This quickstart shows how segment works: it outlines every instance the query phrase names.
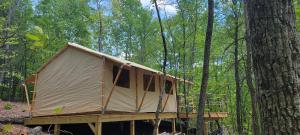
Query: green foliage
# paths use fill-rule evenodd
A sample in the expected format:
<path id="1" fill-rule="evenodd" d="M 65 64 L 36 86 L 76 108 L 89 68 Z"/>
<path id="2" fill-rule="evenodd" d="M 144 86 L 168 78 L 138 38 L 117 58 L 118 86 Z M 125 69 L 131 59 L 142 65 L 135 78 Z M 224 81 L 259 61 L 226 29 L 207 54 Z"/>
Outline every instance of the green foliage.
<path id="1" fill-rule="evenodd" d="M 32 45 L 29 47 L 32 49 L 40 48 L 44 46 L 45 43 L 48 39 L 48 35 L 43 32 L 42 28 L 41 28 L 38 26 L 34 26 L 33 30 L 32 30 L 29 32 L 25 34 L 25 36 L 27 39 L 27 40 L 32 42 Z"/>
<path id="2" fill-rule="evenodd" d="M 13 128 L 12 124 L 4 124 L 2 128 L 2 129 L 4 133 L 8 133 L 12 132 Z"/>
<path id="3" fill-rule="evenodd" d="M 18 86 L 26 78 L 34 72 L 68 42 L 74 42 L 97 50 L 99 39 L 103 45 L 103 52 L 109 54 L 126 59 L 160 70 L 162 65 L 162 42 L 159 33 L 159 26 L 155 13 L 151 8 L 143 7 L 139 0 L 115 0 L 109 1 L 93 0 L 41 0 L 33 5 L 30 0 L 21 0 L 17 7 L 14 6 L 20 0 L 1 0 L 0 6 L 0 98 L 7 100 L 23 100 L 24 94 Z M 173 16 L 165 14 L 163 7 L 161 9 L 167 42 L 168 54 L 168 62 L 167 72 L 181 78 L 185 75 L 187 80 L 192 80 L 194 83 L 193 87 L 185 86 L 189 94 L 187 99 L 191 106 L 191 110 L 196 110 L 198 102 L 202 72 L 204 43 L 207 19 L 206 2 L 203 1 L 183 0 L 173 2 L 165 5 L 176 5 L 177 13 Z M 230 113 L 229 117 L 219 122 L 224 125 L 231 131 L 236 131 L 235 92 L 235 86 L 233 66 L 233 55 L 234 15 L 232 11 L 238 9 L 239 21 L 239 54 L 240 76 L 245 79 L 245 50 L 243 5 L 234 6 L 231 1 L 216 1 L 215 10 L 215 19 L 210 60 L 210 76 L 208 86 L 208 102 L 205 111 L 226 111 Z M 251 134 L 251 103 L 246 82 L 242 79 L 242 107 L 243 127 L 245 132 Z M 300 8 L 299 4 L 295 1 L 296 25 L 298 32 L 300 29 Z M 62 108 L 58 107 L 52 111 L 56 114 L 62 113 Z M 183 95 L 183 84 L 180 84 L 180 88 L 179 94 Z M 15 8 L 15 9 L 10 18 L 8 11 Z M 212 121 L 210 126 L 215 129 L 217 125 Z M 99 7 L 95 7 L 99 1 L 101 2 Z M 183 97 L 181 102 L 184 102 Z"/>
<path id="4" fill-rule="evenodd" d="M 3 109 L 7 110 L 11 110 L 13 107 L 13 105 L 9 103 L 6 103 L 3 108 Z"/>
<path id="5" fill-rule="evenodd" d="M 60 114 L 62 111 L 62 107 L 56 107 L 54 110 L 54 114 Z"/>

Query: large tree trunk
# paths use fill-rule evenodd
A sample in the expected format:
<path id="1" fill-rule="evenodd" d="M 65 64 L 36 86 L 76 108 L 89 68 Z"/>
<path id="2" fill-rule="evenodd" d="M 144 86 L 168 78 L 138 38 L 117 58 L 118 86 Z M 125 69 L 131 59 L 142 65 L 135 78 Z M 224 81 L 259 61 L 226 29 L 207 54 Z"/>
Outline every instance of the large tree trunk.
<path id="1" fill-rule="evenodd" d="M 196 129 L 197 127 L 196 135 L 203 135 L 204 133 L 204 114 L 206 95 L 206 91 L 208 83 L 209 71 L 209 67 L 210 51 L 212 35 L 213 28 L 214 14 L 214 0 L 208 0 L 208 21 L 206 33 L 205 45 L 204 52 L 204 56 L 203 69 L 201 86 L 200 93 L 199 103 L 198 107 L 197 122 Z"/>
<path id="2" fill-rule="evenodd" d="M 296 35 L 295 20 L 295 15 L 292 0 L 253 0 L 251 1 L 246 1 L 247 21 L 248 25 L 249 39 L 248 44 L 251 44 L 254 71 L 255 71 L 256 82 L 257 86 L 262 128 L 262 134 L 281 134 L 300 135 L 300 112 L 299 81 L 298 76 L 299 78 L 300 50 L 299 41 Z"/>

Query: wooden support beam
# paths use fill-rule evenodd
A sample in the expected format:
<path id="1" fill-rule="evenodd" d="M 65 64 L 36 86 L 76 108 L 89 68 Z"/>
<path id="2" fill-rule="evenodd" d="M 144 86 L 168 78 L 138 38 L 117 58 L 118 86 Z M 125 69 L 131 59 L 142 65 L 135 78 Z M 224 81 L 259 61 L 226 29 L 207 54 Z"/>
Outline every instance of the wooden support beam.
<path id="1" fill-rule="evenodd" d="M 144 96 L 143 94 L 142 100 L 138 108 L 137 112 L 139 112 L 142 106 L 147 93 L 149 88 L 154 76 L 154 74 L 152 74 L 149 82 L 148 82 L 146 90 L 144 92 Z M 154 79 L 154 81 L 155 81 L 155 80 Z"/>
<path id="2" fill-rule="evenodd" d="M 205 121 L 211 121 L 220 119 L 228 117 L 228 113 L 226 112 L 205 112 L 204 115 Z M 188 115 L 185 114 L 187 113 L 180 113 L 180 118 L 182 119 L 193 118 L 197 118 L 197 113 L 188 113 Z"/>
<path id="3" fill-rule="evenodd" d="M 107 107 L 113 92 L 115 87 L 117 83 L 123 68 L 125 64 L 123 64 L 119 69 L 119 70 L 115 79 L 113 83 L 113 85 L 111 89 L 108 97 L 106 101 L 105 102 L 104 107 L 102 111 L 102 115 L 104 113 Z"/>
<path id="4" fill-rule="evenodd" d="M 78 123 L 76 124 L 82 123 L 86 123 L 105 122 L 114 122 L 121 121 L 140 120 L 148 120 L 155 119 L 155 113 L 128 113 L 124 114 L 91 114 L 81 115 L 55 116 L 34 117 L 32 118 L 25 118 L 25 125 L 39 125 L 58 124 L 73 124 Z M 161 119 L 167 119 L 176 118 L 176 113 L 161 113 L 159 117 Z"/>
<path id="5" fill-rule="evenodd" d="M 204 125 L 204 135 L 208 135 L 208 122 L 205 122 Z"/>
<path id="6" fill-rule="evenodd" d="M 136 83 L 135 88 L 135 90 L 136 94 L 135 92 L 136 96 L 136 111 L 138 111 L 138 72 L 137 74 L 138 71 L 136 67 L 135 69 L 135 85 Z"/>
<path id="7" fill-rule="evenodd" d="M 133 120 L 131 121 L 130 122 L 130 135 L 135 135 L 135 121 Z"/>
<path id="8" fill-rule="evenodd" d="M 55 124 L 54 127 L 54 135 L 60 135 L 60 124 Z"/>
<path id="9" fill-rule="evenodd" d="M 175 134 L 176 132 L 176 119 L 174 117 L 172 120 L 172 134 Z"/>
<path id="10" fill-rule="evenodd" d="M 100 100 L 101 104 L 101 109 L 104 110 L 104 96 L 105 98 L 104 93 L 104 84 L 105 80 L 104 82 L 105 78 L 105 75 L 106 71 L 105 73 L 106 67 L 105 66 L 106 60 L 104 56 L 103 58 L 102 65 L 103 63 L 102 67 L 102 71 L 101 74 L 102 78 L 100 83 L 101 85 L 100 93 L 101 95 L 101 102 Z"/>
<path id="11" fill-rule="evenodd" d="M 159 134 L 159 129 L 161 121 L 161 119 L 159 119 L 158 124 L 158 126 L 156 132 L 157 135 Z M 155 122 L 154 123 L 155 125 Z"/>
<path id="12" fill-rule="evenodd" d="M 122 114 L 92 114 L 78 115 L 74 115 L 48 116 L 27 118 L 25 118 L 25 122 L 24 120 L 25 125 L 40 125 L 59 124 L 73 124 L 78 123 L 76 124 L 85 123 L 108 122 L 124 121 L 139 120 L 154 120 L 155 118 L 155 113 L 124 113 Z M 210 112 L 210 115 L 207 113 L 204 114 L 205 120 L 208 121 L 221 119 L 229 116 L 227 112 Z M 160 113 L 159 118 L 160 119 L 168 119 L 177 118 L 177 114 L 175 112 L 173 113 L 163 112 L 165 113 Z M 189 113 L 189 118 L 195 118 L 197 117 L 197 113 Z M 186 114 L 181 112 L 180 116 L 181 120 L 186 118 Z"/>
<path id="13" fill-rule="evenodd" d="M 95 135 L 102 135 L 102 122 L 96 122 L 95 125 Z"/>
<path id="14" fill-rule="evenodd" d="M 35 103 L 36 91 L 37 82 L 38 78 L 38 74 L 35 74 L 35 80 L 33 93 L 32 98 L 32 103 L 30 111 L 31 109 L 31 113 L 32 112 L 34 108 Z"/>
<path id="15" fill-rule="evenodd" d="M 25 93 L 27 102 L 28 110 L 30 117 L 31 115 L 31 110 L 32 112 L 31 108 L 31 104 L 30 104 L 28 92 L 27 85 L 25 83 L 21 85 L 25 88 L 24 89 Z"/>
<path id="16" fill-rule="evenodd" d="M 88 123 L 88 125 L 94 134 L 96 134 L 95 130 L 95 126 L 91 123 Z"/>

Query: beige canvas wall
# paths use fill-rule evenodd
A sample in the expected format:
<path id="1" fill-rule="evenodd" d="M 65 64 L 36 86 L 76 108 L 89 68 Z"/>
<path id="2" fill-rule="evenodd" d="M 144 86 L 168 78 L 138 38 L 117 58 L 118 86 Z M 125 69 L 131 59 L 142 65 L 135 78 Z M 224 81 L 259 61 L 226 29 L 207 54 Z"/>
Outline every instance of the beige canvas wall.
<path id="1" fill-rule="evenodd" d="M 100 92 L 101 88 L 100 82 L 102 75 L 101 68 L 103 64 L 103 60 L 100 58 L 78 50 L 73 48 L 68 48 L 67 50 L 56 58 L 49 64 L 38 74 L 38 78 L 36 88 L 36 100 L 33 107 L 33 116 L 54 115 L 57 113 L 61 114 L 76 113 L 99 111 L 101 108 L 101 96 Z"/>
<path id="2" fill-rule="evenodd" d="M 107 100 L 113 85 L 113 65 L 122 65 L 119 63 L 113 62 L 107 58 L 97 57 L 97 55 L 92 55 L 85 51 L 70 47 L 68 48 L 43 69 L 38 74 L 38 78 L 36 88 L 36 100 L 33 107 L 33 116 L 56 115 L 56 113 L 62 114 L 79 113 L 100 111 Z M 143 75 L 154 73 L 138 68 L 137 68 L 133 67 L 123 67 L 130 70 L 130 88 L 127 88 L 116 86 L 108 103 L 106 110 L 109 111 L 136 112 L 137 108 L 141 104 L 144 93 L 143 80 Z M 156 112 L 158 100 L 162 84 L 162 76 L 155 74 L 155 92 L 147 92 L 146 96 L 139 112 Z M 167 103 L 164 112 L 176 112 L 176 101 L 175 88 L 173 85 L 173 95 L 170 95 Z M 164 105 L 167 99 L 167 93 L 163 97 L 162 105 Z M 167 78 L 172 81 L 172 78 Z"/>
<path id="3" fill-rule="evenodd" d="M 125 67 L 130 70 L 130 88 L 127 88 L 116 86 L 107 107 L 108 112 L 109 111 L 118 111 L 131 112 L 135 112 L 140 104 L 141 104 L 143 95 L 144 95 L 143 78 L 143 74 L 152 74 L 151 72 L 133 67 Z M 141 107 L 140 112 L 156 112 L 159 97 L 160 91 L 159 85 L 163 85 L 162 84 L 162 79 L 158 79 L 160 76 L 156 74 L 154 78 L 155 80 L 155 92 L 150 92 L 152 91 L 147 92 L 146 97 L 145 95 L 144 101 Z M 104 99 L 107 100 L 107 98 L 110 92 L 113 85 L 113 72 L 112 74 L 113 65 L 117 65 L 120 66 L 120 64 L 107 60 L 106 59 L 105 66 L 105 80 L 104 87 L 105 95 Z M 170 95 L 167 103 L 165 108 L 165 112 L 176 112 L 176 103 L 175 88 L 173 88 L 173 95 Z M 166 93 L 163 97 L 163 104 L 165 103 L 167 98 L 167 94 Z M 136 96 L 136 92 L 137 94 L 139 96 Z M 161 81 L 161 83 L 160 84 L 159 80 Z M 137 72 L 137 76 L 136 78 L 136 74 Z M 137 100 L 138 102 L 135 101 Z"/>
<path id="4" fill-rule="evenodd" d="M 131 112 L 135 112 L 136 103 L 135 85 L 135 72 L 133 69 L 129 68 L 128 68 L 130 71 L 130 88 L 126 88 L 117 86 L 115 87 L 113 93 L 107 106 L 107 111 L 118 111 Z M 105 98 L 104 96 L 104 101 L 107 101 L 108 97 L 113 85 L 113 65 L 114 65 L 112 61 L 106 60 L 105 63 L 105 69 L 104 92 Z M 115 63 L 115 65 L 121 65 Z M 126 68 L 128 67 L 123 67 Z"/>

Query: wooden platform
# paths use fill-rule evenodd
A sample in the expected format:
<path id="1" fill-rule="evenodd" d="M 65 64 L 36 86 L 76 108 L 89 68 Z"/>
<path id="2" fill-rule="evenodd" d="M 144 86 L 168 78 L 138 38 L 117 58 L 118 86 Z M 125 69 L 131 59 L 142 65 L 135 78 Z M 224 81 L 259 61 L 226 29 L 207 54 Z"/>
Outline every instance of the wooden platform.
<path id="1" fill-rule="evenodd" d="M 63 124 L 80 124 L 84 123 L 88 124 L 90 128 L 94 133 L 96 135 L 102 135 L 102 123 L 105 122 L 129 121 L 130 121 L 130 133 L 131 135 L 135 135 L 134 130 L 135 132 L 135 120 L 154 120 L 155 118 L 155 113 L 121 113 L 119 114 L 88 114 L 76 115 L 54 116 L 48 116 L 38 117 L 26 118 L 25 121 L 25 125 L 48 125 L 53 124 L 54 126 L 54 135 L 59 135 L 60 129 L 60 125 Z M 227 112 L 209 112 L 205 113 L 205 120 L 207 121 L 216 120 L 224 118 L 228 116 Z M 159 120 L 166 119 L 171 119 L 172 121 L 172 130 L 174 134 L 176 131 L 176 125 L 175 121 L 177 118 L 177 113 L 161 113 L 159 118 L 161 119 Z M 180 115 L 179 113 L 180 119 L 192 118 L 196 118 L 198 114 L 194 113 L 189 113 L 187 116 L 185 113 L 181 113 Z M 159 132 L 158 130 L 157 133 Z"/>
<path id="2" fill-rule="evenodd" d="M 114 122 L 121 121 L 142 120 L 151 120 L 155 119 L 155 113 L 136 113 L 138 114 L 131 113 L 127 113 L 125 114 L 96 114 L 76 115 L 56 116 L 46 116 L 40 117 L 26 118 L 25 121 L 25 125 L 38 125 L 59 124 L 65 124 L 85 123 L 106 122 Z M 207 121 L 216 120 L 224 118 L 228 116 L 228 112 L 212 112 L 208 113 L 205 113 L 205 120 Z M 175 113 L 161 113 L 160 115 L 160 119 L 172 119 L 177 118 L 177 114 Z M 188 118 L 196 118 L 198 114 L 194 113 L 189 113 Z M 185 113 L 181 113 L 179 118 L 185 119 L 187 118 Z"/>

